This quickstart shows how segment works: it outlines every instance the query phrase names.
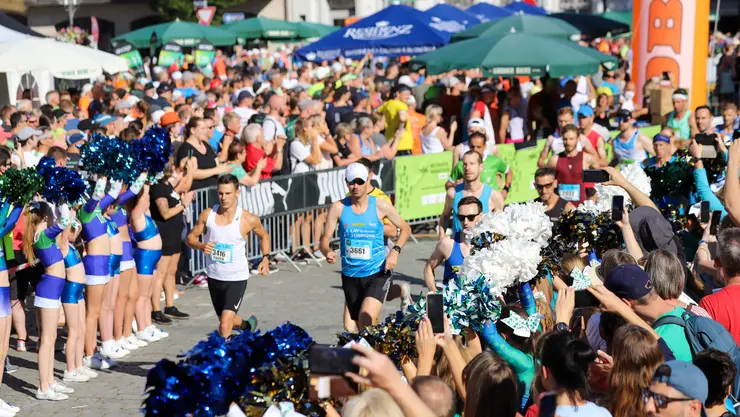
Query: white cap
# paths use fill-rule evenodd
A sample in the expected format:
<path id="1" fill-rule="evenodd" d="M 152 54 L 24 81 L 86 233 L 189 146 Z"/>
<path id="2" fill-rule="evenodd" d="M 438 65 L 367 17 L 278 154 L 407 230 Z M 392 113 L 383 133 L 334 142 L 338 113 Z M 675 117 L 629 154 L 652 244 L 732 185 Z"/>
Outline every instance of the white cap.
<path id="1" fill-rule="evenodd" d="M 336 72 L 341 72 L 342 70 L 342 64 L 338 62 L 334 62 L 333 64 L 332 62 L 331 69 L 334 70 Z"/>
<path id="2" fill-rule="evenodd" d="M 171 78 L 174 80 L 181 80 L 182 78 L 182 73 L 179 71 L 175 71 L 171 74 Z"/>
<path id="3" fill-rule="evenodd" d="M 409 87 L 413 87 L 414 86 L 414 82 L 412 81 L 411 77 L 407 75 L 404 75 L 399 77 L 397 83 L 400 84 L 405 85 Z"/>
<path id="4" fill-rule="evenodd" d="M 174 90 L 171 97 L 173 100 L 177 99 L 183 96 L 183 93 L 179 90 Z"/>
<path id="5" fill-rule="evenodd" d="M 165 113 L 165 111 L 161 110 L 155 110 L 151 115 L 152 120 L 155 124 L 159 124 L 161 120 L 161 118 Z"/>
<path id="6" fill-rule="evenodd" d="M 469 130 L 473 128 L 477 128 L 485 130 L 485 124 L 483 119 L 479 118 L 472 118 L 468 121 L 467 126 L 468 130 Z"/>
<path id="7" fill-rule="evenodd" d="M 88 83 L 87 83 L 82 86 L 82 91 L 83 95 L 85 93 L 91 92 L 92 88 L 92 84 Z"/>
<path id="8" fill-rule="evenodd" d="M 367 168 L 363 165 L 359 163 L 353 163 L 346 168 L 345 173 L 345 178 L 347 182 L 351 182 L 357 179 L 361 179 L 366 182 L 368 179 L 369 173 Z"/>
<path id="9" fill-rule="evenodd" d="M 322 67 L 317 68 L 315 72 L 315 76 L 318 80 L 322 80 L 328 76 L 331 72 L 331 68 L 327 67 L 322 66 Z"/>

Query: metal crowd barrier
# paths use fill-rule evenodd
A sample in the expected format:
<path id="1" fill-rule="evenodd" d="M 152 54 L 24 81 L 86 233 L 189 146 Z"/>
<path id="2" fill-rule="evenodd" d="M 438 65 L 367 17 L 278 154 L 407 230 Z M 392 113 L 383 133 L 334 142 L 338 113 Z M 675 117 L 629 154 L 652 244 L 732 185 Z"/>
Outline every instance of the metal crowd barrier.
<path id="1" fill-rule="evenodd" d="M 348 193 L 344 178 L 344 168 L 334 168 L 327 170 L 275 177 L 269 180 L 263 180 L 258 184 L 251 187 L 240 186 L 239 206 L 253 214 L 259 216 L 270 237 L 270 255 L 281 261 L 286 262 L 300 273 L 302 269 L 294 259 L 296 253 L 303 248 L 309 256 L 309 263 L 321 264 L 319 259 L 313 255 L 312 247 L 318 248 L 328 209 L 332 202 L 344 197 Z M 203 210 L 218 204 L 216 186 L 194 191 L 195 197 L 187 213 L 189 221 L 187 228 L 189 233 Z M 375 185 L 383 184 L 382 189 L 390 196 L 394 195 L 393 161 L 385 161 L 376 167 Z M 205 272 L 205 253 L 187 248 L 190 274 L 196 275 Z M 250 261 L 260 259 L 263 255 L 260 251 L 259 239 L 253 233 L 247 245 L 247 256 Z M 310 240 L 304 244 L 300 231 L 307 220 L 311 223 Z M 428 217 L 407 222 L 411 225 L 425 224 L 437 221 L 437 217 Z M 338 239 L 336 231 L 332 243 Z"/>

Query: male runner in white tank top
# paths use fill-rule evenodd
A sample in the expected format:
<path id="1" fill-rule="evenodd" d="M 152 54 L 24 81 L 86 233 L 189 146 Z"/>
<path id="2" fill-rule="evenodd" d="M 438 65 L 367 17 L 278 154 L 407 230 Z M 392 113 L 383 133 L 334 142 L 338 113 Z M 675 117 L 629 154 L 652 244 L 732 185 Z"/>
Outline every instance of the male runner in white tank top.
<path id="1" fill-rule="evenodd" d="M 266 255 L 270 252 L 270 239 L 259 218 L 238 206 L 239 188 L 238 179 L 233 175 L 227 174 L 218 177 L 218 205 L 206 209 L 201 213 L 195 226 L 189 233 L 186 240 L 187 245 L 194 249 L 203 251 L 206 255 L 206 273 L 208 277 L 208 287 L 212 302 L 220 321 L 219 332 L 222 337 L 230 337 L 234 327 L 244 330 L 256 329 L 257 323 L 255 316 L 243 321 L 237 314 L 245 292 L 249 275 L 249 264 L 246 254 L 247 236 L 253 231 L 260 239 L 260 249 L 264 256 L 258 267 L 259 275 L 269 274 L 269 260 Z M 205 232 L 204 242 L 200 242 L 199 237 Z"/>

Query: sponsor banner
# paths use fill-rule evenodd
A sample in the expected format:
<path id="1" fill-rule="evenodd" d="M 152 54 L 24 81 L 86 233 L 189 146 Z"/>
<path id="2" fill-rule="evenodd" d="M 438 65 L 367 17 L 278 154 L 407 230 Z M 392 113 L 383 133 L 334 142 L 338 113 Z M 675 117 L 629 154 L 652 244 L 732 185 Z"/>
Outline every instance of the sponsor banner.
<path id="1" fill-rule="evenodd" d="M 168 67 L 172 65 L 179 60 L 182 56 L 182 48 L 179 44 L 172 42 L 168 42 L 160 49 L 159 54 L 157 65 L 164 67 Z"/>
<path id="2" fill-rule="evenodd" d="M 194 54 L 194 61 L 197 66 L 202 68 L 208 66 L 212 61 L 215 58 L 216 50 L 213 44 L 202 39 L 196 48 L 195 47 Z"/>
<path id="3" fill-rule="evenodd" d="M 397 157 L 395 167 L 396 191 L 395 207 L 404 219 L 411 220 L 440 215 L 444 207 L 446 191 L 445 186 L 452 168 L 452 152 L 443 152 L 443 153 Z"/>

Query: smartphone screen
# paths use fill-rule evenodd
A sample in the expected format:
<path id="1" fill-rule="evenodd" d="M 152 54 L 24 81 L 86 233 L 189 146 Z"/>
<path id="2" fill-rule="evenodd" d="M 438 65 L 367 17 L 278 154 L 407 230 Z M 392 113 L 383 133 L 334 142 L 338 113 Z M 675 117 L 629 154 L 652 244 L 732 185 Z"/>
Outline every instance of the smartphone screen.
<path id="1" fill-rule="evenodd" d="M 606 182 L 610 180 L 610 175 L 604 170 L 583 170 L 582 177 L 583 181 L 587 183 L 601 183 Z"/>
<path id="2" fill-rule="evenodd" d="M 710 205 L 709 201 L 703 201 L 702 203 L 701 201 L 700 222 L 703 223 L 708 223 L 710 220 Z"/>
<path id="3" fill-rule="evenodd" d="M 722 213 L 720 212 L 722 211 L 713 211 L 712 214 L 711 222 L 710 227 L 710 234 L 716 236 L 718 231 L 718 227 L 720 223 Z"/>
<path id="4" fill-rule="evenodd" d="M 714 135 L 706 134 L 696 134 L 695 137 L 696 142 L 701 145 L 710 146 L 715 146 L 716 142 L 715 141 Z"/>
<path id="5" fill-rule="evenodd" d="M 621 221 L 623 217 L 624 211 L 624 197 L 619 195 L 612 198 L 612 204 L 611 217 L 613 221 Z"/>
<path id="6" fill-rule="evenodd" d="M 354 350 L 349 348 L 333 347 L 328 345 L 314 344 L 309 349 L 309 366 L 312 373 L 334 375 L 343 375 L 347 372 L 359 373 L 359 367 L 352 363 L 353 358 L 359 353 Z"/>
<path id="7" fill-rule="evenodd" d="M 601 306 L 599 300 L 592 294 L 586 290 L 580 290 L 575 292 L 575 309 L 582 308 L 588 308 Z"/>
<path id="8" fill-rule="evenodd" d="M 452 124 L 456 122 L 456 115 L 452 115 L 450 118 L 450 124 Z"/>
<path id="9" fill-rule="evenodd" d="M 431 323 L 434 334 L 440 334 L 444 333 L 444 323 L 443 300 L 443 295 L 439 293 L 435 293 L 431 294 L 427 294 L 427 315 Z"/>

